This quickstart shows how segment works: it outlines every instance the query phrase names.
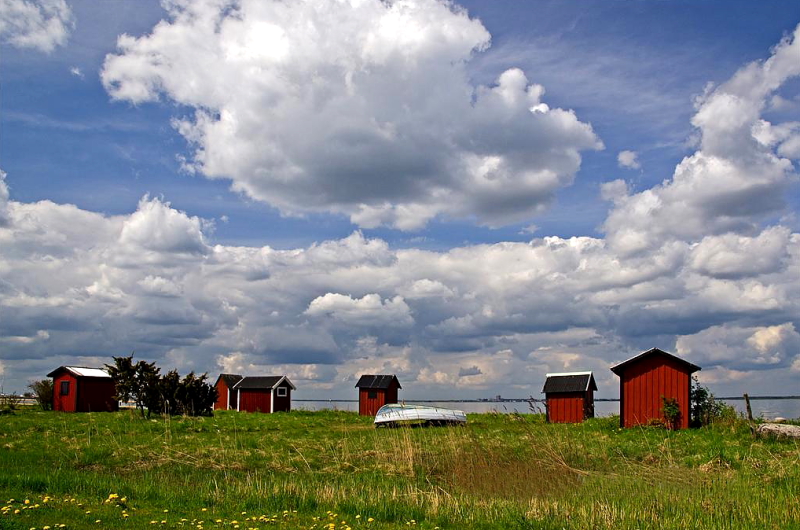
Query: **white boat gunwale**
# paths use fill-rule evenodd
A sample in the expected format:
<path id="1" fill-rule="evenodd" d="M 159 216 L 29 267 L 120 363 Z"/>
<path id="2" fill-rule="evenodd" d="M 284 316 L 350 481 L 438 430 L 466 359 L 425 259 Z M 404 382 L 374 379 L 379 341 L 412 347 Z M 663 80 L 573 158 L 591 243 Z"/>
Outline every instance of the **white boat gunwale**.
<path id="1" fill-rule="evenodd" d="M 377 428 L 384 426 L 391 427 L 405 424 L 418 425 L 465 425 L 467 420 L 465 411 L 419 405 L 395 404 L 388 404 L 380 408 L 376 414 L 374 424 Z"/>

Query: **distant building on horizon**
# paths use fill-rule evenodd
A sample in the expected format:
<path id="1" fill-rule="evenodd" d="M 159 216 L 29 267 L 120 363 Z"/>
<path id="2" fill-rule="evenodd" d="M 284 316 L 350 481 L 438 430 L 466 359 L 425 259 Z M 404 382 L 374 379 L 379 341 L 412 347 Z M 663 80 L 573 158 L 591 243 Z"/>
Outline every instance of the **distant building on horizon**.
<path id="1" fill-rule="evenodd" d="M 581 372 L 557 373 L 550 373 L 546 375 L 546 380 L 542 390 L 545 395 L 547 421 L 551 423 L 580 423 L 586 419 L 594 417 L 594 392 L 598 390 L 591 370 Z"/>
<path id="2" fill-rule="evenodd" d="M 218 392 L 218 398 L 215 404 L 215 410 L 234 410 L 248 412 L 260 412 L 264 413 L 287 412 L 291 411 L 291 392 L 297 389 L 286 376 L 241 376 L 237 374 L 220 374 L 215 385 Z"/>
<path id="3" fill-rule="evenodd" d="M 395 375 L 362 375 L 357 383 L 355 387 L 359 389 L 359 415 L 374 416 L 381 407 L 387 404 L 398 403 L 398 389 L 403 389 Z"/>

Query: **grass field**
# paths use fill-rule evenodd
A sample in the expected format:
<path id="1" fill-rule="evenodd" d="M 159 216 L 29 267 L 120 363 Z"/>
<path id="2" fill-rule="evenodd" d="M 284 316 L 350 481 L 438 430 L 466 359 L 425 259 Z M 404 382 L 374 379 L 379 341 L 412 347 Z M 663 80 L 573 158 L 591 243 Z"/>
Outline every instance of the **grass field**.
<path id="1" fill-rule="evenodd" d="M 790 441 L 754 440 L 742 421 L 677 433 L 654 428 L 619 430 L 617 418 L 600 418 L 581 425 L 547 425 L 541 415 L 493 414 L 470 415 L 466 428 L 374 429 L 370 419 L 347 412 L 297 412 L 270 415 L 224 412 L 209 418 L 161 418 L 144 420 L 131 411 L 77 415 L 30 410 L 0 416 L 0 529 L 93 528 L 362 528 L 516 528 L 547 529 L 720 528 L 731 529 L 800 528 L 800 446 Z"/>

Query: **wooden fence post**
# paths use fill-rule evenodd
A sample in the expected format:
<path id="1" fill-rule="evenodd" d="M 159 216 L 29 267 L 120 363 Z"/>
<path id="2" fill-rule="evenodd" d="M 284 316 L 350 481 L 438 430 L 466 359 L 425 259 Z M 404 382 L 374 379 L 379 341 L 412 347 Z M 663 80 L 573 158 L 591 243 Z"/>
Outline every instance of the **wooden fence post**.
<path id="1" fill-rule="evenodd" d="M 751 432 L 755 436 L 756 433 L 755 428 L 749 396 L 746 392 L 743 396 L 745 401 L 746 407 L 747 416 Z"/>

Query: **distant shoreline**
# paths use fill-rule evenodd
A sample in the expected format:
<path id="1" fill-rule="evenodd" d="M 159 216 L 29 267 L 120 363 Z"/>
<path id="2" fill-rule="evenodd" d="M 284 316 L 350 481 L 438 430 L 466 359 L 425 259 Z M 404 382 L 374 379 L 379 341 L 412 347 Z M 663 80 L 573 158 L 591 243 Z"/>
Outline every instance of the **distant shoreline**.
<path id="1" fill-rule="evenodd" d="M 540 402 L 544 402 L 545 398 L 503 398 L 499 400 L 495 399 L 429 399 L 425 400 L 411 399 L 403 400 L 411 403 L 511 403 Z M 358 403 L 358 399 L 299 399 L 293 398 L 292 402 L 306 402 L 327 403 L 331 402 L 350 403 Z M 749 396 L 749 400 L 800 400 L 800 395 L 780 396 L 754 396 Z M 719 401 L 744 401 L 744 396 L 732 396 L 730 397 L 714 397 Z M 620 402 L 619 398 L 595 398 L 594 402 Z"/>

